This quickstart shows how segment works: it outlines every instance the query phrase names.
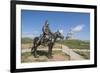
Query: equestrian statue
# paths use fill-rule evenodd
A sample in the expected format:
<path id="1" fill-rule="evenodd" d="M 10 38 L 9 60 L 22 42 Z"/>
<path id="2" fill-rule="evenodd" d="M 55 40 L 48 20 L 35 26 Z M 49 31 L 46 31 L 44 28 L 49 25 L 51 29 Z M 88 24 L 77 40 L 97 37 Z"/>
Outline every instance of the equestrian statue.
<path id="1" fill-rule="evenodd" d="M 47 53 L 48 58 L 52 58 L 52 50 L 55 43 L 57 39 L 58 38 L 62 39 L 65 37 L 60 33 L 62 32 L 57 31 L 54 33 L 52 33 L 49 27 L 48 21 L 46 19 L 44 26 L 42 28 L 42 32 L 43 32 L 39 37 L 35 37 L 33 40 L 33 45 L 31 49 L 31 53 L 33 54 L 35 58 L 39 57 L 37 54 L 37 49 L 40 45 L 47 46 L 48 46 L 48 55 Z"/>

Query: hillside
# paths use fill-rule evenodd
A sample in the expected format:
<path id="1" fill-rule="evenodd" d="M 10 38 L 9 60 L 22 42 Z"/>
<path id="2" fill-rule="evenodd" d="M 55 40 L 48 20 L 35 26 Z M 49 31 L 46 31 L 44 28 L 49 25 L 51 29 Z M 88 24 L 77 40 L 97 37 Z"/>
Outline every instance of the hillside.
<path id="1" fill-rule="evenodd" d="M 72 49 L 89 49 L 90 47 L 90 42 L 88 41 L 76 40 L 59 40 L 55 43 L 59 43 L 67 46 Z M 30 38 L 22 38 L 21 40 L 22 44 L 32 44 L 32 39 Z"/>
<path id="2" fill-rule="evenodd" d="M 89 49 L 90 48 L 90 44 L 89 41 L 85 41 L 77 40 L 63 40 L 61 41 L 57 41 L 57 43 L 61 43 L 69 47 L 69 48 L 76 49 L 76 48 L 79 49 Z"/>
<path id="3" fill-rule="evenodd" d="M 32 43 L 32 40 L 34 39 L 26 37 L 25 38 L 21 38 L 21 43 L 23 44 Z"/>

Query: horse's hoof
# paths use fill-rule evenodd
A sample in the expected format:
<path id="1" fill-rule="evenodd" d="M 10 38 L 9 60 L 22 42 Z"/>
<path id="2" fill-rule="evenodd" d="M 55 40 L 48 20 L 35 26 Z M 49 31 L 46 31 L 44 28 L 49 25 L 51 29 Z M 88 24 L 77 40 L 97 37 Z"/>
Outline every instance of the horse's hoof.
<path id="1" fill-rule="evenodd" d="M 52 56 L 48 56 L 49 59 L 52 59 L 54 57 Z"/>
<path id="2" fill-rule="evenodd" d="M 38 56 L 34 56 L 34 58 L 40 58 Z"/>
<path id="3" fill-rule="evenodd" d="M 38 58 L 39 58 L 39 55 L 33 57 Z"/>

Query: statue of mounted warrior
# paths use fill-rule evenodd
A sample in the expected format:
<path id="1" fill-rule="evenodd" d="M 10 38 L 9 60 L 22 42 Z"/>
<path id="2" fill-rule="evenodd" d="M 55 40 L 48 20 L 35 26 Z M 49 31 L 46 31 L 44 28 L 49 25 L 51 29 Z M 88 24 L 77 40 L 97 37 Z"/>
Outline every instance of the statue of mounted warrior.
<path id="1" fill-rule="evenodd" d="M 48 21 L 46 19 L 44 26 L 42 28 L 42 32 L 43 32 L 39 37 L 35 37 L 33 40 L 33 45 L 31 49 L 31 53 L 35 56 L 33 57 L 37 57 L 35 58 L 39 57 L 37 53 L 37 49 L 40 45 L 47 46 L 48 46 L 48 55 L 47 53 L 48 58 L 52 58 L 52 49 L 57 39 L 58 38 L 62 39 L 65 37 L 58 31 L 54 32 L 56 33 L 51 32 L 51 30 L 50 30 Z"/>
<path id="2" fill-rule="evenodd" d="M 46 45 L 45 41 L 46 42 L 47 42 L 53 39 L 51 39 L 53 35 L 53 34 L 50 29 L 49 26 L 48 21 L 46 19 L 44 26 L 43 25 L 42 30 L 43 34 L 41 35 L 40 36 L 39 42 L 40 41 L 42 41 L 42 44 Z"/>

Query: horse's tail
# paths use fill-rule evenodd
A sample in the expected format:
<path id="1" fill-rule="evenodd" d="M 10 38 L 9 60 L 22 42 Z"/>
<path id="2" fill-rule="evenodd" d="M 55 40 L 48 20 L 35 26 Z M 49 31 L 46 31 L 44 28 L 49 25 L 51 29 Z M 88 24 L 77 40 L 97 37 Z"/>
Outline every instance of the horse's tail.
<path id="1" fill-rule="evenodd" d="M 40 37 L 35 37 L 33 40 L 33 45 L 34 45 L 38 42 L 39 38 Z"/>
<path id="2" fill-rule="evenodd" d="M 33 45 L 31 49 L 31 53 L 33 53 L 33 49 L 35 48 L 37 41 L 38 43 L 39 38 L 37 37 L 36 36 L 33 40 Z"/>

